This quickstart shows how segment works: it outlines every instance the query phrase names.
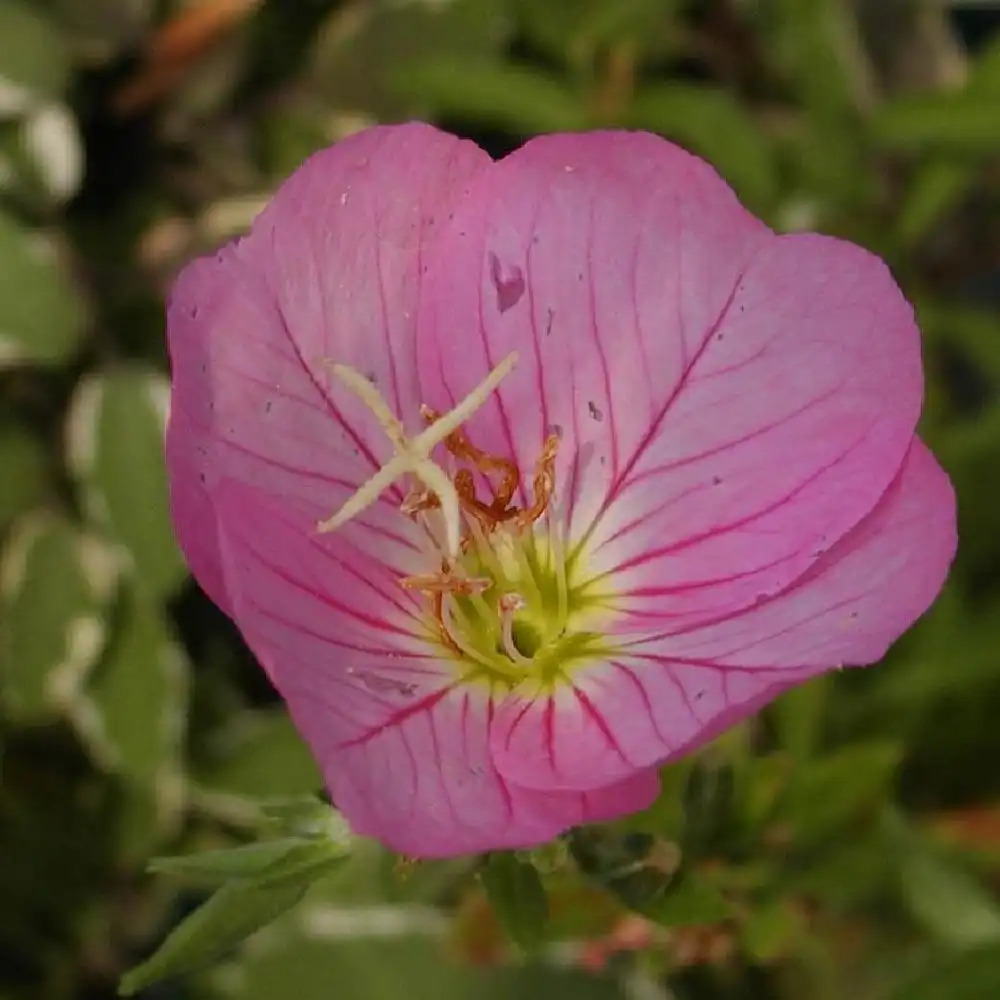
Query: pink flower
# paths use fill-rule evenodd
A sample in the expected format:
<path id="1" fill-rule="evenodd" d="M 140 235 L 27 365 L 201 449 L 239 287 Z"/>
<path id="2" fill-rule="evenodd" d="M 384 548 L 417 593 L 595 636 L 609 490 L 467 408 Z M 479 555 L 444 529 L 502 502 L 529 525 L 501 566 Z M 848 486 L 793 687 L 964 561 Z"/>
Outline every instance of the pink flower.
<path id="1" fill-rule="evenodd" d="M 571 825 L 618 816 L 645 807 L 657 793 L 657 767 L 704 742 L 800 681 L 833 667 L 872 663 L 928 607 L 942 584 L 955 548 L 954 499 L 948 480 L 914 432 L 922 397 L 920 346 L 911 310 L 880 260 L 855 246 L 818 235 L 777 236 L 745 211 L 709 165 L 645 133 L 543 136 L 497 163 L 475 146 L 422 125 L 370 129 L 314 156 L 281 187 L 248 236 L 185 269 L 168 307 L 174 399 L 167 446 L 176 529 L 193 571 L 208 595 L 235 620 L 319 760 L 334 799 L 355 829 L 410 855 L 432 856 L 541 843 Z"/>

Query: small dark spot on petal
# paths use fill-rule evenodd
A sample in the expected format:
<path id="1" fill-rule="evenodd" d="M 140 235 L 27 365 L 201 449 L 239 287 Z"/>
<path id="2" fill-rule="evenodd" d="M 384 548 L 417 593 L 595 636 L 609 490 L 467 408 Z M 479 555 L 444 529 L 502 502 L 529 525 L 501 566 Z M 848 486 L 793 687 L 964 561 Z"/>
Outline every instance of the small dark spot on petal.
<path id="1" fill-rule="evenodd" d="M 270 413 L 272 409 L 273 405 L 273 400 L 267 400 L 264 405 L 264 413 Z"/>
<path id="2" fill-rule="evenodd" d="M 599 461 L 599 462 L 601 466 L 605 466 L 606 464 L 606 457 L 605 455 L 601 455 Z"/>
<path id="3" fill-rule="evenodd" d="M 720 485 L 723 481 L 722 477 L 715 474 L 712 478 L 713 485 Z"/>
<path id="4" fill-rule="evenodd" d="M 855 611 L 851 611 L 853 612 L 850 612 L 848 617 L 852 620 L 856 620 L 859 616 L 859 612 Z"/>
<path id="5" fill-rule="evenodd" d="M 603 412 L 597 407 L 593 401 L 588 401 L 588 411 L 592 419 L 598 422 L 603 422 Z"/>
<path id="6" fill-rule="evenodd" d="M 546 336 L 550 335 L 552 330 L 554 319 L 554 310 L 551 308 L 547 308 L 547 316 L 545 332 Z"/>
<path id="7" fill-rule="evenodd" d="M 189 311 L 190 319 L 197 319 L 199 313 L 199 309 L 198 305 L 192 305 Z"/>
<path id="8" fill-rule="evenodd" d="M 720 331 L 716 336 L 716 340 L 720 342 L 724 339 L 724 334 Z"/>
<path id="9" fill-rule="evenodd" d="M 198 477 L 201 483 L 206 483 L 206 474 L 203 472 L 199 472 Z"/>
<path id="10" fill-rule="evenodd" d="M 563 433 L 563 427 L 559 424 L 551 424 L 547 433 L 556 435 L 562 439 Z"/>
<path id="11" fill-rule="evenodd" d="M 505 275 L 504 268 L 496 254 L 491 252 L 489 256 L 490 266 L 490 274 L 497 296 L 497 307 L 502 314 L 514 306 L 523 296 L 525 289 L 524 277 L 520 268 L 515 265 L 511 266 Z"/>
<path id="12" fill-rule="evenodd" d="M 695 694 L 693 700 L 696 702 L 700 701 L 706 694 L 705 690 L 701 690 Z"/>

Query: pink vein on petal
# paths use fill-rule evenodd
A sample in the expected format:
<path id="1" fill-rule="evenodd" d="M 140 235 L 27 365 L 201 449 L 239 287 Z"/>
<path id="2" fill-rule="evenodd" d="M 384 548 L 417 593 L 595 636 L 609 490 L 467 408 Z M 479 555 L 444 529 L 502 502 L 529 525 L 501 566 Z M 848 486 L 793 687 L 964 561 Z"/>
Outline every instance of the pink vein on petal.
<path id="1" fill-rule="evenodd" d="M 410 718 L 425 712 L 432 711 L 447 695 L 458 687 L 458 684 L 450 684 L 437 691 L 425 696 L 415 703 L 397 711 L 380 724 L 367 730 L 358 736 L 339 744 L 339 748 L 343 749 L 363 745 L 387 730 L 397 727 Z"/>

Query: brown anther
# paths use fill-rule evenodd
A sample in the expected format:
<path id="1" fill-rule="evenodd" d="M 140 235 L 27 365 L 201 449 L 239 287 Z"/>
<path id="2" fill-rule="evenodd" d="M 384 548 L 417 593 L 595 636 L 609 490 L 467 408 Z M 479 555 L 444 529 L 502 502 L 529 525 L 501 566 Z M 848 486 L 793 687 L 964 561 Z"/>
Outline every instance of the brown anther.
<path id="1" fill-rule="evenodd" d="M 458 655 L 462 655 L 462 648 L 456 643 L 445 624 L 444 611 L 444 601 L 447 596 L 468 596 L 482 593 L 493 585 L 493 580 L 481 577 L 467 578 L 456 576 L 452 569 L 444 559 L 440 570 L 436 573 L 414 575 L 400 579 L 400 585 L 405 589 L 421 592 L 430 598 L 433 616 L 438 626 L 441 638 L 448 647 Z"/>
<path id="2" fill-rule="evenodd" d="M 455 576 L 452 570 L 445 568 L 437 573 L 421 574 L 405 577 L 400 580 L 400 584 L 404 589 L 413 590 L 429 594 L 450 594 L 464 596 L 482 593 L 493 585 L 489 578 L 479 577 L 466 578 Z"/>
<path id="3" fill-rule="evenodd" d="M 447 449 L 455 458 L 469 462 L 484 475 L 493 493 L 493 501 L 487 506 L 476 500 L 482 510 L 489 510 L 495 522 L 507 519 L 503 515 L 507 513 L 510 502 L 517 488 L 519 477 L 519 471 L 515 462 L 511 459 L 501 456 L 492 455 L 478 448 L 471 443 L 463 430 L 460 428 L 449 434 L 444 443 Z M 425 405 L 421 407 L 421 414 L 430 425 L 440 418 L 438 412 Z M 490 472 L 501 473 L 499 483 L 495 484 L 489 476 Z"/>
<path id="4" fill-rule="evenodd" d="M 519 530 L 529 526 L 539 519 L 547 509 L 555 485 L 555 460 L 560 440 L 559 434 L 551 434 L 546 440 L 541 454 L 536 464 L 532 485 L 533 500 L 531 505 L 518 513 L 515 518 L 515 525 Z"/>
<path id="5" fill-rule="evenodd" d="M 494 509 L 494 504 L 486 505 L 476 497 L 474 477 L 469 469 L 461 469 L 455 474 L 454 483 L 462 508 L 466 513 L 475 518 L 487 533 L 499 523 L 512 517 L 516 514 L 516 509 L 506 509 L 499 515 Z"/>

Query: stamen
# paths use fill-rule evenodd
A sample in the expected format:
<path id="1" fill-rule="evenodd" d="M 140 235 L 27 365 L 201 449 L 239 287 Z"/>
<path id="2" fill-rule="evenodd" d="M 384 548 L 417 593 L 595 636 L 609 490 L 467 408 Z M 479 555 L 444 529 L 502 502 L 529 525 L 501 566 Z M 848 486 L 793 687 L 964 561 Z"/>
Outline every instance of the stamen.
<path id="1" fill-rule="evenodd" d="M 371 505 L 389 485 L 404 474 L 411 473 L 423 482 L 426 487 L 437 496 L 445 523 L 448 550 L 453 559 L 459 555 L 461 542 L 461 507 L 456 489 L 447 475 L 430 457 L 433 449 L 451 435 L 480 408 L 514 367 L 518 358 L 516 352 L 503 359 L 459 404 L 414 438 L 407 438 L 403 426 L 393 414 L 373 383 L 351 367 L 343 364 L 331 364 L 331 371 L 369 408 L 385 431 L 395 449 L 395 456 L 363 484 L 333 516 L 317 523 L 317 530 L 323 534 L 335 530 Z"/>
<path id="2" fill-rule="evenodd" d="M 504 652 L 514 662 L 526 666 L 531 666 L 532 659 L 523 655 L 517 648 L 513 635 L 514 613 L 525 607 L 525 602 L 521 596 L 515 593 L 504 594 L 498 603 L 501 611 L 502 637 Z"/>
<path id="3" fill-rule="evenodd" d="M 469 520 L 470 535 L 476 547 L 476 553 L 499 584 L 508 583 L 505 571 L 480 523 L 474 518 Z"/>
<path id="4" fill-rule="evenodd" d="M 473 445 L 469 440 L 463 429 L 459 428 L 447 437 L 445 444 L 450 453 L 458 459 L 470 462 L 484 475 L 493 492 L 494 499 L 489 506 L 477 503 L 484 510 L 488 510 L 496 520 L 507 510 L 519 482 L 519 471 L 515 462 L 508 457 L 492 455 Z M 422 406 L 421 411 L 425 419 L 432 423 L 440 417 L 431 407 Z M 500 471 L 502 475 L 499 485 L 495 485 L 487 474 L 491 471 Z M 476 497 L 473 489 L 472 498 Z"/>
<path id="5" fill-rule="evenodd" d="M 441 609 L 441 627 L 448 640 L 466 656 L 492 671 L 503 668 L 501 658 L 491 658 L 478 650 L 465 640 L 461 629 L 457 628 L 453 615 L 458 608 L 452 594 L 444 594 Z"/>
<path id="6" fill-rule="evenodd" d="M 554 489 L 555 479 L 554 467 L 556 454 L 560 441 L 559 435 L 553 433 L 546 440 L 536 466 L 532 486 L 532 504 L 516 515 L 515 522 L 520 529 L 531 525 L 540 518 L 547 508 Z"/>
<path id="7" fill-rule="evenodd" d="M 568 586 L 565 542 L 560 521 L 553 507 L 551 505 L 547 510 L 548 518 L 551 569 L 555 576 L 557 593 L 557 617 L 559 635 L 565 630 L 568 618 Z"/>

